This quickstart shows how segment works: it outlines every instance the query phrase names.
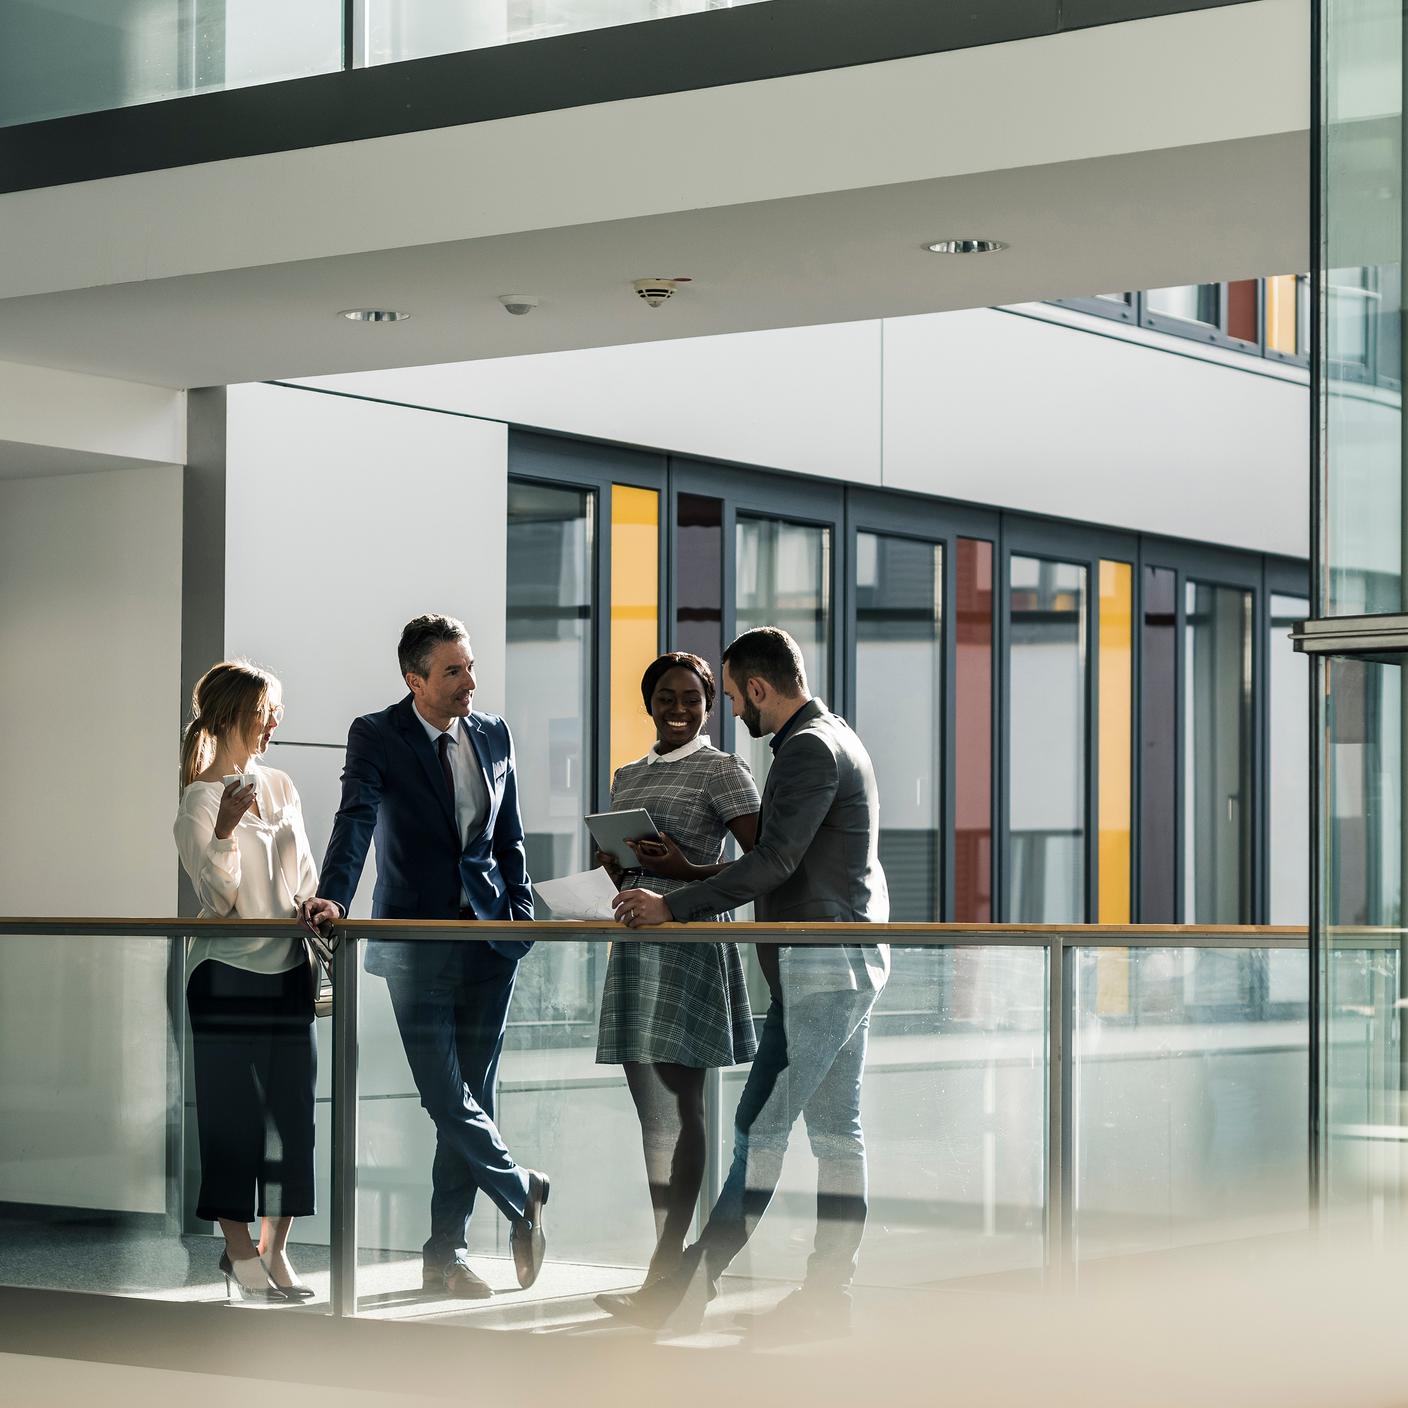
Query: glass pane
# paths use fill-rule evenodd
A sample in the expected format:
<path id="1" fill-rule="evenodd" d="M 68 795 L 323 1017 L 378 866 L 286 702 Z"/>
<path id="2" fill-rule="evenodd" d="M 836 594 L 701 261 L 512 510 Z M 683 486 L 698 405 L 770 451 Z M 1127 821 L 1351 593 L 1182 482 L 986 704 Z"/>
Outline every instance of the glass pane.
<path id="1" fill-rule="evenodd" d="M 1176 916 L 1177 714 L 1177 644 L 1176 573 L 1170 568 L 1146 567 L 1144 573 L 1141 652 L 1140 897 L 1140 921 L 1146 923 L 1174 923 Z"/>
<path id="2" fill-rule="evenodd" d="M 1011 733 L 1009 913 L 1012 922 L 1077 923 L 1086 921 L 1086 716 L 1087 702 L 1086 568 L 1077 565 L 1014 555 L 1010 567 L 1010 663 Z"/>
<path id="3" fill-rule="evenodd" d="M 873 1016 L 861 1109 L 869 1164 L 869 1221 L 859 1260 L 855 1291 L 863 1304 L 868 1287 L 915 1287 L 941 1279 L 1041 1267 L 1045 1171 L 1046 967 L 1044 950 L 991 947 L 915 948 L 896 943 L 892 949 L 892 973 Z M 799 1281 L 805 1272 L 815 1226 L 817 1165 L 799 1122 L 787 1153 L 780 1190 L 733 1269 L 741 1276 Z M 731 1118 L 746 1072 L 727 1071 L 721 1103 L 725 1118 Z"/>
<path id="4" fill-rule="evenodd" d="M 1324 608 L 1331 615 L 1402 611 L 1401 453 L 1400 392 L 1381 384 L 1366 396 L 1365 381 L 1376 381 L 1373 350 L 1390 350 L 1397 362 L 1401 296 L 1383 296 L 1400 287 L 1403 196 L 1401 149 L 1403 34 L 1402 6 L 1377 0 L 1328 0 L 1323 9 L 1324 59 L 1322 92 L 1324 212 L 1324 336 L 1318 378 L 1324 410 L 1323 462 Z M 1385 366 L 1384 377 L 1397 376 L 1396 366 Z"/>
<path id="5" fill-rule="evenodd" d="M 364 1045 L 360 1063 L 359 1228 L 358 1309 L 378 1317 L 427 1319 L 442 1316 L 488 1328 L 544 1330 L 601 1321 L 592 1294 L 638 1286 L 656 1237 L 638 1118 L 619 1066 L 595 1061 L 605 941 L 539 943 L 519 964 L 519 986 L 510 1005 L 492 1118 L 517 1163 L 550 1174 L 549 1257 L 535 1286 L 517 1290 L 505 1216 L 483 1189 L 473 1203 L 466 1248 L 469 1263 L 501 1296 L 475 1304 L 421 1286 L 437 1151 L 435 1129 L 417 1093 L 406 1049 L 435 1036 L 428 1014 L 373 1048 Z M 891 976 L 871 1015 L 859 1098 L 868 1166 L 868 1224 L 860 1252 L 855 1291 L 863 1306 L 870 1288 L 913 1288 L 944 1278 L 1039 1268 L 1043 1260 L 1048 1012 L 1045 952 L 1040 948 L 899 946 L 893 950 Z M 801 1120 L 792 1131 L 776 1195 L 722 1282 L 709 1322 L 728 1327 L 733 1312 L 773 1303 L 780 1287 L 802 1280 L 817 1227 L 818 1150 L 827 1158 L 827 1142 L 811 1143 Z M 558 971 L 581 971 L 586 999 L 549 1013 L 523 1011 L 519 993 L 527 976 L 551 951 Z M 727 1170 L 734 1115 L 748 1069 L 728 1068 L 705 1122 L 706 1167 Z M 367 972 L 360 983 L 367 1013 L 389 1008 L 391 984 Z M 386 945 L 366 963 L 390 970 L 392 951 L 426 950 L 423 944 Z M 484 962 L 471 942 L 456 941 L 454 963 Z"/>
<path id="6" fill-rule="evenodd" d="M 1231 337 L 1253 343 L 1258 342 L 1257 320 L 1258 306 L 1258 280 L 1240 280 L 1227 283 L 1227 319 L 1226 332 Z"/>
<path id="7" fill-rule="evenodd" d="M 992 542 L 959 538 L 956 550 L 954 736 L 955 875 L 953 912 L 956 922 L 991 923 L 993 916 L 992 862 L 993 812 L 993 690 L 994 578 Z"/>
<path id="8" fill-rule="evenodd" d="M 358 1116 L 359 1310 L 391 1319 L 469 1314 L 502 1329 L 531 1322 L 539 1330 L 554 1322 L 546 1303 L 578 1295 L 562 1318 L 579 1319 L 593 1292 L 637 1287 L 654 1242 L 653 1217 L 640 1159 L 641 1133 L 620 1067 L 596 1064 L 597 1031 L 608 944 L 583 941 L 540 943 L 519 963 L 515 984 L 510 964 L 480 944 L 464 941 L 369 946 L 361 983 L 363 1019 L 382 1039 L 360 1044 Z M 502 1055 L 494 1062 L 491 1042 L 477 1042 L 464 1017 L 449 1019 L 464 1037 L 457 1053 L 465 1083 L 518 1164 L 550 1175 L 549 1257 L 533 1290 L 519 1291 L 502 1201 L 511 1178 L 479 1189 L 456 1187 L 454 1174 L 466 1165 L 450 1143 L 440 1147 L 435 1124 L 423 1104 L 408 1051 L 420 1059 L 445 1039 L 443 1009 L 431 999 L 412 1004 L 418 988 L 399 976 L 418 964 L 458 976 L 461 1004 L 488 1000 L 489 1007 L 468 1011 L 495 1031 L 507 1003 Z M 505 1297 L 481 1303 L 454 1298 L 439 1284 L 422 1291 L 423 1265 L 449 1258 L 436 1236 L 452 1239 L 468 1217 L 465 1254 L 474 1271 Z"/>
<path id="9" fill-rule="evenodd" d="M 1369 298 L 1362 288 L 1365 271 L 1358 269 L 1327 274 L 1333 285 L 1343 279 L 1347 287 L 1332 287 L 1327 295 L 1324 364 L 1326 582 L 1328 615 L 1401 611 L 1400 438 L 1399 393 L 1382 387 L 1366 395 L 1370 337 L 1398 342 L 1398 311 Z M 1351 279 L 1361 287 L 1347 288 Z"/>
<path id="10" fill-rule="evenodd" d="M 1404 741 L 1408 728 L 1402 684 L 1402 656 L 1377 661 L 1333 660 L 1326 662 L 1326 716 L 1323 760 L 1322 915 L 1326 961 L 1324 1070 L 1327 1189 L 1332 1201 L 1371 1213 L 1377 1225 L 1402 1220 L 1402 1148 L 1408 1129 L 1405 1108 L 1408 1079 L 1402 1039 L 1402 1013 L 1408 990 L 1401 884 L 1403 865 Z"/>
<path id="11" fill-rule="evenodd" d="M 1326 923 L 1335 927 L 1396 927 L 1403 923 L 1399 880 L 1402 875 L 1404 719 L 1400 666 L 1392 663 L 1333 659 L 1328 666 L 1326 778 L 1324 792 L 1327 831 L 1322 841 L 1324 851 Z"/>
<path id="12" fill-rule="evenodd" d="M 659 493 L 654 490 L 613 484 L 611 492 L 611 751 L 611 771 L 645 755 L 656 741 L 655 727 L 643 704 L 639 684 L 645 670 L 659 653 Z"/>
<path id="13" fill-rule="evenodd" d="M 340 70 L 342 43 L 342 0 L 243 0 L 230 4 L 201 0 L 28 0 L 21 4 L 0 4 L 0 126 L 10 125 Z"/>
<path id="14" fill-rule="evenodd" d="M 1267 349 L 1288 356 L 1295 356 L 1298 348 L 1297 333 L 1297 280 L 1295 276 L 1288 275 L 1269 278 L 1264 281 L 1265 299 L 1265 344 Z"/>
<path id="15" fill-rule="evenodd" d="M 1340 364 L 1341 373 L 1359 379 L 1367 377 L 1371 326 L 1375 319 L 1376 301 L 1370 288 L 1367 269 L 1329 270 L 1326 315 L 1327 354 L 1331 362 Z"/>
<path id="16" fill-rule="evenodd" d="M 827 698 L 831 688 L 831 533 L 827 528 L 772 519 L 739 515 L 736 527 L 736 632 L 770 624 L 788 630 L 802 651 L 812 694 Z M 752 739 L 739 724 L 736 739 L 737 750 L 749 764 L 760 789 L 773 757 L 768 739 Z"/>
<path id="17" fill-rule="evenodd" d="M 1251 593 L 1192 581 L 1185 583 L 1184 923 L 1252 923 L 1252 876 L 1251 855 L 1253 823 L 1251 681 Z"/>
<path id="18" fill-rule="evenodd" d="M 1294 624 L 1309 617 L 1309 601 L 1273 593 L 1270 598 L 1268 657 L 1269 716 L 1269 838 L 1270 873 L 1269 922 L 1273 924 L 1309 924 L 1309 807 L 1310 789 L 1308 737 L 1309 715 L 1309 658 L 1295 651 L 1288 636 Z"/>
<path id="19" fill-rule="evenodd" d="M 442 0 L 360 0 L 358 7 L 358 65 L 374 65 L 632 23 L 741 7 L 761 0 L 480 0 L 472 5 L 451 5 Z"/>
<path id="20" fill-rule="evenodd" d="M 1219 321 L 1220 286 L 1216 284 L 1193 285 L 1151 289 L 1145 293 L 1145 306 L 1149 312 L 1215 327 Z"/>
<path id="21" fill-rule="evenodd" d="M 1084 1259 L 1306 1227 L 1306 1155 L 1308 964 L 1304 950 L 1171 948 L 1138 950 L 1134 974 L 1124 974 L 1131 950 L 1081 950 L 1070 956 L 1074 978 L 1072 1191 L 1077 1256 Z M 1270 959 L 1288 959 L 1282 1003 L 1272 1006 L 1265 999 Z M 1126 989 L 1131 975 L 1142 1000 L 1130 1007 L 1110 997 Z"/>
<path id="22" fill-rule="evenodd" d="M 529 875 L 544 878 L 578 872 L 586 867 L 585 832 L 581 818 L 590 811 L 593 794 L 589 773 L 593 719 L 592 619 L 593 499 L 592 493 L 511 480 L 508 488 L 507 606 L 507 716 L 511 718 L 518 757 L 535 760 L 535 766 L 520 768 L 519 782 Z"/>
<path id="23" fill-rule="evenodd" d="M 205 1020 L 230 993 L 214 993 L 203 984 L 214 968 L 239 976 L 244 971 L 216 962 L 198 962 L 188 994 L 186 942 L 161 937 L 9 937 L 0 941 L 0 1203 L 0 1284 L 181 1301 L 225 1302 L 228 1290 L 218 1264 L 225 1243 L 207 1205 L 199 1218 L 203 1173 L 211 1177 L 206 1199 L 247 1196 L 253 1211 L 261 1170 L 268 1199 L 310 1200 L 317 1213 L 295 1219 L 288 1250 L 290 1262 L 315 1294 L 307 1309 L 324 1314 L 328 1308 L 327 1204 L 332 1126 L 325 1088 L 314 1098 L 311 1061 L 329 1025 L 296 1017 L 283 1028 L 287 1100 L 278 1104 L 284 1148 L 277 1163 L 268 1158 L 261 1121 L 274 1104 L 256 1106 L 253 1130 L 220 1084 L 230 1075 L 229 1037 Z M 200 1073 L 214 1088 L 197 1103 L 195 1041 L 189 1015 L 194 1004 L 201 1033 Z M 246 1033 L 263 1015 L 244 994 L 234 1019 Z M 201 1130 L 213 1152 L 202 1166 Z"/>
<path id="24" fill-rule="evenodd" d="M 724 642 L 722 601 L 723 567 L 722 503 L 721 499 L 682 493 L 677 496 L 675 560 L 675 633 L 672 647 L 697 654 L 710 663 L 718 679 Z M 707 733 L 715 746 L 722 747 L 722 718 L 728 706 L 723 699 L 710 716 Z"/>
<path id="25" fill-rule="evenodd" d="M 1098 799 L 1098 923 L 1123 924 L 1131 920 L 1132 630 L 1133 626 L 1132 567 L 1127 563 L 1104 561 L 1100 562 L 1099 630 Z"/>
<path id="26" fill-rule="evenodd" d="M 943 705 L 941 618 L 942 565 L 939 545 L 861 532 L 857 537 L 856 717 L 859 734 L 866 739 L 875 770 L 881 803 L 880 858 L 889 886 L 892 922 L 938 920 L 941 845 Z"/>

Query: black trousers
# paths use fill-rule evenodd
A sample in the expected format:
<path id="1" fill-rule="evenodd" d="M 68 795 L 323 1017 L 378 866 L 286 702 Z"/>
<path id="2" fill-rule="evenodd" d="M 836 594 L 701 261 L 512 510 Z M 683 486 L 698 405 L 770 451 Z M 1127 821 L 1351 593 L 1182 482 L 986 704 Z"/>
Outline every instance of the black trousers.
<path id="1" fill-rule="evenodd" d="M 308 1216 L 314 1212 L 314 1114 L 316 1055 L 312 994 L 306 964 L 274 975 L 257 973 L 207 959 L 194 968 L 187 982 L 202 1177 L 196 1217 L 250 1222 L 256 1217 Z"/>

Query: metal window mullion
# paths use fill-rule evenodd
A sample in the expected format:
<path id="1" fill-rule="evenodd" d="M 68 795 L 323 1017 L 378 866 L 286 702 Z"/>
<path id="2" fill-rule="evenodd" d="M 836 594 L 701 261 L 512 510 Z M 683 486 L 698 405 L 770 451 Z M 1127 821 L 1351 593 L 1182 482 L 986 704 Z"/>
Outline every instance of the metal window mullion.
<path id="1" fill-rule="evenodd" d="M 941 716 L 938 722 L 941 771 L 938 813 L 940 831 L 939 846 L 939 884 L 937 916 L 941 920 L 952 920 L 955 908 L 956 872 L 956 817 L 954 772 L 956 748 L 955 696 L 956 606 L 956 566 L 958 537 L 956 533 L 939 539 L 940 562 L 939 567 L 940 598 L 939 647 L 941 666 Z"/>
<path id="2" fill-rule="evenodd" d="M 1067 1128 L 1067 989 L 1065 936 L 1053 936 L 1047 944 L 1047 1064 L 1044 1216 L 1043 1220 L 1045 1271 L 1048 1284 L 1060 1287 L 1068 1264 L 1069 1201 L 1066 1176 Z"/>
<path id="3" fill-rule="evenodd" d="M 1087 641 L 1085 678 L 1086 704 L 1084 724 L 1086 755 L 1086 795 L 1084 799 L 1085 831 L 1085 877 L 1086 897 L 1084 909 L 1084 922 L 1099 922 L 1098 894 L 1099 760 L 1099 722 L 1100 622 L 1099 607 L 1101 558 L 1093 553 L 1085 561 L 1087 576 L 1086 629 Z"/>
<path id="4" fill-rule="evenodd" d="M 998 923 L 1009 919 L 1008 877 L 1011 866 L 1009 822 L 1010 727 L 1011 721 L 1009 642 L 1010 568 L 1007 516 L 1000 514 L 993 554 L 993 620 L 991 754 L 991 813 L 994 835 L 992 848 L 992 919 Z"/>
<path id="5" fill-rule="evenodd" d="M 351 1316 L 357 1313 L 358 1232 L 357 1228 L 359 958 L 356 938 L 345 934 L 333 957 L 334 1006 L 332 1022 L 333 1050 L 332 1093 L 333 1141 L 330 1234 L 330 1306 L 333 1316 Z"/>

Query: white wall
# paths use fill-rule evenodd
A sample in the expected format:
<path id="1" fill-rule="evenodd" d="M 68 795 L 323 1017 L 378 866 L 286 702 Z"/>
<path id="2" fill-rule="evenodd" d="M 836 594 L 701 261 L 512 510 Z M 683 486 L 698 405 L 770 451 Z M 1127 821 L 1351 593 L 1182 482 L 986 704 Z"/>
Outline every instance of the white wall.
<path id="1" fill-rule="evenodd" d="M 1011 313 L 981 310 L 885 322 L 884 482 L 889 486 L 1125 528 L 1295 556 L 1308 555 L 1309 497 L 1309 403 L 1306 385 Z"/>
<path id="2" fill-rule="evenodd" d="M 483 417 L 864 484 L 873 484 L 1273 553 L 1308 553 L 1308 393 L 1304 381 L 1246 371 L 1250 359 L 1203 360 L 1186 340 L 1146 335 L 1140 344 L 1101 334 L 1115 327 L 1091 317 L 1095 331 L 984 308 L 872 322 L 743 334 L 313 379 L 306 383 Z"/>
<path id="3" fill-rule="evenodd" d="M 498 712 L 504 698 L 506 581 L 506 431 L 480 421 L 256 384 L 229 389 L 227 406 L 227 651 L 256 658 L 281 676 L 285 689 L 284 741 L 343 744 L 353 716 L 384 707 L 406 693 L 396 662 L 396 644 L 405 621 L 422 612 L 441 611 L 463 618 L 472 633 L 480 682 L 475 707 Z"/>
<path id="4" fill-rule="evenodd" d="M 30 477 L 47 472 L 80 473 L 95 469 L 153 463 L 180 464 L 185 461 L 186 393 L 127 381 L 0 361 L 0 477 Z"/>
<path id="5" fill-rule="evenodd" d="M 176 806 L 181 584 L 181 470 L 166 466 L 99 474 L 0 480 L 0 775 L 6 780 L 0 815 L 0 912 L 21 915 L 166 915 L 176 912 L 176 868 L 170 830 Z M 167 1050 L 165 992 L 168 946 L 152 940 L 0 939 L 0 1200 L 150 1211 L 163 1209 Z"/>

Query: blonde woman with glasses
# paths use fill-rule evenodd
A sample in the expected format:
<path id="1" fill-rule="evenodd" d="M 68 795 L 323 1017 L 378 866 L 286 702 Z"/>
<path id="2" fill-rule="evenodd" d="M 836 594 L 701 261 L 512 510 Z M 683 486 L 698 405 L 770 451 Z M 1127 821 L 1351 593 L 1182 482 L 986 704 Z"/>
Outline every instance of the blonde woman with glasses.
<path id="1" fill-rule="evenodd" d="M 294 1218 L 314 1213 L 314 996 L 307 951 L 300 937 L 269 936 L 193 939 L 187 959 L 187 1000 L 191 1024 L 201 1171 L 197 1218 L 218 1222 L 226 1240 L 219 1268 L 242 1299 L 286 1304 L 313 1296 L 290 1265 L 286 1249 Z M 181 798 L 174 830 L 181 861 L 201 903 L 200 917 L 292 921 L 301 901 L 316 894 L 317 873 L 304 827 L 299 796 L 287 775 L 261 762 L 283 713 L 281 684 L 273 675 L 245 661 L 225 661 L 211 668 L 196 685 L 181 754 Z M 250 1223 L 260 1220 L 260 1239 L 250 1237 Z"/>

